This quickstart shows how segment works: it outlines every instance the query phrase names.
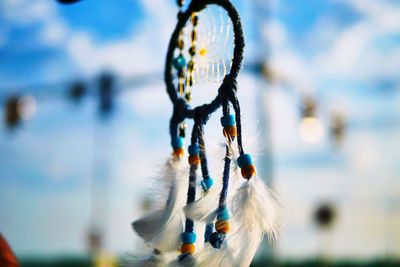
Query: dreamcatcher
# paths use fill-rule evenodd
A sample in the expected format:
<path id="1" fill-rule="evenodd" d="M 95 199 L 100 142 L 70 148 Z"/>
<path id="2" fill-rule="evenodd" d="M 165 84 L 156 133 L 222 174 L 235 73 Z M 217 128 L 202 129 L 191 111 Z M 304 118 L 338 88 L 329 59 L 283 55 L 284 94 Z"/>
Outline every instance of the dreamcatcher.
<path id="1" fill-rule="evenodd" d="M 159 266 L 249 266 L 265 233 L 271 239 L 275 239 L 278 235 L 280 223 L 280 210 L 275 196 L 256 174 L 256 169 L 251 155 L 245 153 L 242 144 L 242 131 L 236 79 L 239 73 L 243 57 L 244 39 L 239 14 L 229 0 L 192 0 L 185 11 L 179 12 L 177 25 L 172 35 L 167 54 L 165 72 L 165 81 L 168 93 L 174 107 L 170 125 L 171 144 L 173 153 L 166 163 L 161 180 L 168 185 L 168 194 L 165 205 L 133 223 L 133 228 L 153 250 L 153 256 L 144 263 Z M 211 114 L 217 111 L 222 106 L 221 123 L 225 140 L 225 153 L 222 177 L 214 176 L 209 172 L 204 135 L 204 128 Z M 209 103 L 191 107 L 192 92 L 196 84 L 209 83 L 219 83 L 217 96 Z M 188 161 L 185 160 L 184 141 L 187 129 L 186 119 L 194 120 L 188 148 Z M 178 0 L 178 4 L 182 9 L 183 1 Z"/>

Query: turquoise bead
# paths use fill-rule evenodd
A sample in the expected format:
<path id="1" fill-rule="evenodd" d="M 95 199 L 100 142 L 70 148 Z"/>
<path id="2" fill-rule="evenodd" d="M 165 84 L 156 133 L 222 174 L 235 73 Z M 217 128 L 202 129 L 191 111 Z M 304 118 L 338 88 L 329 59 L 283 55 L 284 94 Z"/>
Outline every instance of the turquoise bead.
<path id="1" fill-rule="evenodd" d="M 192 232 L 183 232 L 181 238 L 182 238 L 182 242 L 185 244 L 194 244 L 196 241 L 196 234 Z"/>
<path id="2" fill-rule="evenodd" d="M 182 137 L 176 137 L 171 140 L 171 144 L 174 149 L 180 148 L 184 147 L 183 146 L 184 141 Z"/>
<path id="3" fill-rule="evenodd" d="M 226 221 L 230 219 L 230 217 L 229 210 L 225 207 L 218 209 L 217 218 L 217 220 L 220 221 Z"/>
<path id="4" fill-rule="evenodd" d="M 240 158 L 237 159 L 237 163 L 240 168 L 244 167 L 244 166 L 253 164 L 252 156 L 249 154 L 244 154 L 238 157 Z"/>
<path id="5" fill-rule="evenodd" d="M 204 191 L 208 191 L 212 186 L 214 182 L 212 178 L 208 177 L 209 178 L 205 178 L 201 183 L 201 185 Z"/>
<path id="6" fill-rule="evenodd" d="M 198 144 L 193 144 L 189 146 L 188 149 L 189 155 L 199 155 L 200 150 Z"/>
<path id="7" fill-rule="evenodd" d="M 173 66 L 179 71 L 183 69 L 186 65 L 186 61 L 185 57 L 181 54 L 173 60 Z"/>
<path id="8" fill-rule="evenodd" d="M 224 128 L 225 127 L 235 126 L 236 122 L 235 115 L 231 114 L 227 114 L 229 115 L 226 115 L 222 117 L 221 118 L 221 124 Z"/>

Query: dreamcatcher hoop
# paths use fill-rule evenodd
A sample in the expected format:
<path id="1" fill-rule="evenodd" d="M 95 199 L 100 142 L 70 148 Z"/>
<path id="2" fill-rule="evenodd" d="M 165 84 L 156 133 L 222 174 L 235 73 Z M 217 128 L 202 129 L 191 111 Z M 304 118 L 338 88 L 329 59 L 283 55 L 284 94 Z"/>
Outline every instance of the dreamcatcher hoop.
<path id="1" fill-rule="evenodd" d="M 236 125 L 237 123 L 239 153 L 243 154 L 241 135 L 240 110 L 239 103 L 236 96 L 237 90 L 237 80 L 242 64 L 245 44 L 241 20 L 238 12 L 232 3 L 228 0 L 193 0 L 189 5 L 186 11 L 178 14 L 178 22 L 172 34 L 169 44 L 166 59 L 164 78 L 168 95 L 174 106 L 174 111 L 170 124 L 170 134 L 172 138 L 177 136 L 177 126 L 187 118 L 200 120 L 206 122 L 209 115 L 218 109 L 222 104 L 224 116 L 228 114 L 228 102 L 231 102 L 236 114 Z M 232 22 L 234 35 L 234 48 L 231 68 L 230 73 L 226 74 L 218 90 L 217 96 L 210 102 L 194 108 L 191 108 L 185 100 L 178 95 L 173 80 L 172 69 L 175 49 L 176 49 L 179 36 L 181 32 L 193 14 L 201 11 L 209 5 L 216 5 L 224 9 Z"/>

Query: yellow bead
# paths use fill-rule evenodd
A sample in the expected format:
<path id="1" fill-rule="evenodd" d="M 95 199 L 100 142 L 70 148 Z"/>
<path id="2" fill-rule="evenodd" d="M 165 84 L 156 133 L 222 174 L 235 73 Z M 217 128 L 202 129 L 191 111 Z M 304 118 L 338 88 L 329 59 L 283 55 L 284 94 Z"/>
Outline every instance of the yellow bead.
<path id="1" fill-rule="evenodd" d="M 189 155 L 188 161 L 190 165 L 199 165 L 200 163 L 200 157 L 197 155 L 191 155 L 190 157 Z"/>
<path id="2" fill-rule="evenodd" d="M 193 244 L 182 244 L 180 250 L 182 254 L 193 254 L 195 251 L 195 245 Z"/>
<path id="3" fill-rule="evenodd" d="M 217 221 L 215 225 L 215 228 L 217 232 L 221 233 L 225 233 L 225 234 L 229 232 L 230 230 L 230 225 L 229 221 Z"/>
<path id="4" fill-rule="evenodd" d="M 252 164 L 244 166 L 243 167 L 241 170 L 241 173 L 243 177 L 244 178 L 249 180 L 250 179 L 254 176 L 255 176 L 256 172 L 255 166 Z"/>

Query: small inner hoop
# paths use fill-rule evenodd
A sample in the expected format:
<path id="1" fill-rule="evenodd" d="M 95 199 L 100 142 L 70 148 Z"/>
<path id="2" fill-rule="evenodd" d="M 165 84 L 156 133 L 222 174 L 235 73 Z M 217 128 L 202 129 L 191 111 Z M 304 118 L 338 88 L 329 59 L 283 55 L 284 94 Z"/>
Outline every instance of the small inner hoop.
<path id="1" fill-rule="evenodd" d="M 190 92 L 192 99 L 191 104 L 196 106 L 202 103 L 210 102 L 215 97 L 217 89 L 221 84 L 225 76 L 230 73 L 233 58 L 234 40 L 233 25 L 226 10 L 216 5 L 210 5 L 195 14 L 199 17 L 198 24 L 194 26 L 191 20 L 187 21 L 180 35 L 179 40 L 183 42 L 183 50 L 177 43 L 174 53 L 174 59 L 182 55 L 185 59 L 186 63 L 185 70 L 185 89 Z M 183 79 L 179 77 L 179 69 L 173 68 L 172 74 L 174 78 L 173 81 L 178 94 L 182 92 L 182 85 Z M 192 57 L 189 52 L 191 46 L 195 46 L 196 54 Z M 194 68 L 191 73 L 189 70 L 190 60 L 194 61 Z M 188 80 L 191 75 L 193 84 L 189 87 Z M 192 32 L 195 32 L 196 37 L 194 41 L 192 39 Z"/>
<path id="2" fill-rule="evenodd" d="M 215 22 L 211 22 L 209 27 L 212 27 L 211 35 L 214 35 L 207 44 L 211 51 L 205 64 L 201 65 L 200 58 L 196 59 L 199 65 L 194 73 L 194 77 L 206 77 L 204 81 L 223 81 L 219 88 L 223 87 L 225 82 L 229 82 L 236 81 L 241 65 L 243 57 L 244 43 L 243 32 L 238 12 L 228 0 L 192 0 L 187 10 L 180 15 L 178 23 L 172 35 L 169 45 L 167 56 L 165 72 L 165 80 L 168 93 L 175 106 L 182 97 L 176 85 L 176 73 L 173 69 L 173 61 L 176 56 L 177 43 L 181 32 L 189 22 L 194 13 L 211 12 L 214 8 L 218 8 L 220 13 L 227 18 L 220 23 L 216 22 L 222 18 L 214 18 Z M 221 104 L 220 90 L 217 95 L 209 104 L 202 105 L 209 115 L 218 108 Z M 233 41 L 233 45 L 222 51 L 218 51 L 220 44 L 225 42 L 229 42 L 229 36 L 232 36 Z M 189 109 L 181 115 L 186 118 L 193 118 L 193 114 L 192 109 Z M 223 27 L 221 32 L 221 24 L 227 26 Z M 225 31 L 225 35 L 220 33 Z M 226 80 L 227 75 L 230 79 Z M 216 68 L 218 62 L 218 71 Z M 212 65 L 214 65 L 214 71 L 213 71 Z M 199 28 L 201 33 L 201 26 Z M 227 25 L 231 25 L 231 28 Z"/>

